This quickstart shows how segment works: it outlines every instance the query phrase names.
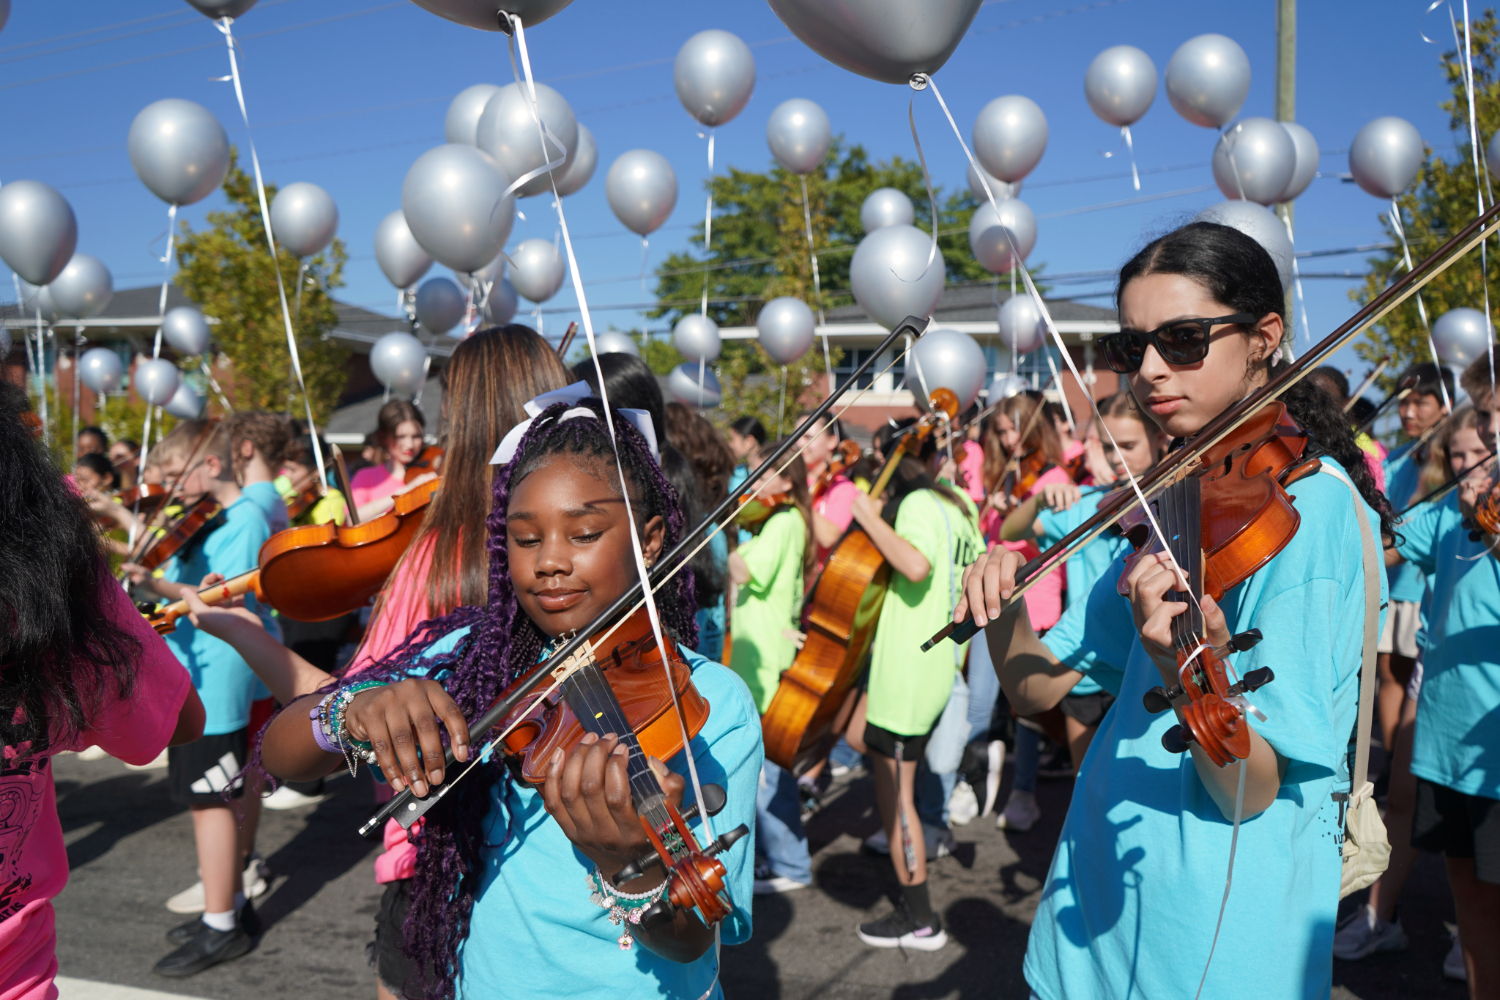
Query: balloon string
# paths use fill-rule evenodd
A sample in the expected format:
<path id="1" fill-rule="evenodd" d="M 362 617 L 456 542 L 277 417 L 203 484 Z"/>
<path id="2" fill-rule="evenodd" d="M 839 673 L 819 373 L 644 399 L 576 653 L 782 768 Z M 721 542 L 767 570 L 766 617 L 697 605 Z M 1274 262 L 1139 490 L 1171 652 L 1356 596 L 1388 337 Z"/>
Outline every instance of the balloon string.
<path id="1" fill-rule="evenodd" d="M 1306 310 L 1305 297 L 1300 276 L 1300 270 L 1295 252 L 1292 256 L 1292 265 L 1295 290 L 1304 332 L 1309 346 L 1312 344 L 1312 336 Z M 1286 210 L 1280 216 L 1288 235 L 1289 240 L 1295 245 L 1295 239 L 1292 226 L 1289 207 L 1283 206 Z M 1294 352 L 1289 352 L 1287 360 L 1295 360 Z M 1295 328 L 1294 330 L 1293 342 L 1295 342 Z"/>
<path id="2" fill-rule="evenodd" d="M 1112 447 L 1119 451 L 1119 447 L 1071 357 L 1060 332 L 1022 259 L 1009 227 L 1000 226 L 1011 248 L 1013 264 L 1012 277 L 1018 272 L 1060 354 L 1093 411 L 1095 422 Z M 1170 544 L 1142 490 L 1139 481 L 1129 467 L 1124 467 L 1125 474 L 1146 518 L 1179 579 L 1181 588 L 1197 606 L 1198 600 L 1186 582 L 1187 576 L 1172 554 Z M 993 192 L 934 81 L 923 75 L 925 84 L 930 86 L 969 162 L 981 180 L 992 209 L 999 215 Z"/>
<path id="3" fill-rule="evenodd" d="M 810 218 L 810 205 L 806 175 L 799 175 L 802 192 L 802 205 L 814 286 L 814 297 L 820 325 L 826 323 L 821 295 L 819 268 L 817 256 L 814 245 L 814 238 Z"/>
<path id="4" fill-rule="evenodd" d="M 200 356 L 200 365 L 205 378 L 218 397 L 223 408 L 227 414 L 231 414 L 235 411 L 222 389 L 215 379 L 207 362 L 206 353 Z"/>
<path id="5" fill-rule="evenodd" d="M 1121 126 L 1121 134 L 1127 148 L 1131 166 L 1132 175 L 1134 190 L 1139 191 L 1141 188 L 1137 166 L 1134 156 L 1132 135 L 1129 126 Z"/>
<path id="6" fill-rule="evenodd" d="M 165 266 L 165 272 L 159 295 L 159 320 L 154 340 L 152 359 L 159 358 L 162 344 L 164 320 L 168 298 L 168 291 L 171 279 L 176 217 L 178 205 L 169 205 L 167 239 L 165 252 L 161 259 Z"/>
<path id="7" fill-rule="evenodd" d="M 1391 200 L 1391 211 L 1389 217 L 1402 246 L 1404 263 L 1409 273 L 1414 269 L 1401 215 L 1401 210 L 1397 200 L 1394 196 Z M 1426 332 L 1433 363 L 1441 366 L 1421 292 L 1417 290 L 1415 297 L 1420 318 Z M 1452 413 L 1452 403 L 1446 390 L 1445 380 L 1439 377 L 1438 382 L 1444 406 L 1444 413 Z"/>
<path id="8" fill-rule="evenodd" d="M 1057 385 L 1061 397 L 1062 407 L 1070 434 L 1076 438 L 1076 429 L 1070 407 L 1067 402 L 1066 397 L 1062 392 L 1062 383 L 1059 376 L 1059 371 L 1050 351 L 1043 351 L 1051 373 L 1051 379 L 1053 384 Z"/>
<path id="9" fill-rule="evenodd" d="M 651 585 L 631 500 L 631 491 L 623 469 L 613 411 L 608 400 L 608 392 L 584 287 L 566 220 L 562 200 L 556 189 L 556 176 L 549 173 L 560 230 L 585 333 L 596 374 L 598 391 L 603 407 L 606 424 L 614 450 L 615 463 L 621 485 L 632 545 L 632 553 L 654 639 L 663 654 L 662 662 L 682 738 L 685 757 L 696 801 L 704 802 L 698 771 L 675 684 L 671 683 L 668 647 L 661 624 L 659 611 Z M 502 11 L 512 29 L 512 36 L 519 52 L 532 112 L 545 149 L 545 129 L 541 120 L 521 16 Z M 706 809 L 700 809 L 699 818 L 708 841 L 716 838 Z"/>
<path id="10" fill-rule="evenodd" d="M 939 223 L 939 217 L 935 199 L 935 193 L 914 119 L 914 109 L 915 93 L 909 101 L 908 113 L 910 129 L 919 158 L 920 164 L 930 203 L 932 233 L 928 259 L 922 272 L 910 281 L 920 281 L 931 267 L 938 254 L 937 234 Z M 922 74 L 913 74 L 910 84 L 914 92 L 919 92 L 930 84 L 930 79 Z M 909 281 L 896 274 L 898 280 Z"/>
<path id="11" fill-rule="evenodd" d="M 305 381 L 288 301 L 284 285 L 261 168 L 253 138 L 246 136 L 250 150 L 259 206 L 277 285 L 286 338 L 293 371 L 303 398 L 305 415 L 309 433 L 314 441 L 318 441 L 318 434 Z M 232 17 L 223 17 L 214 22 L 225 38 L 232 82 L 243 122 L 248 132 L 250 128 L 232 32 Z M 313 452 L 320 482 L 326 481 L 327 475 L 321 447 L 314 447 Z"/>
<path id="12" fill-rule="evenodd" d="M 704 252 L 707 259 L 710 251 L 712 210 L 713 206 L 713 180 L 715 145 L 715 128 L 710 126 L 707 135 L 707 158 L 709 173 L 709 187 L 706 203 L 704 227 Z M 706 267 L 703 279 L 702 298 L 700 308 L 701 315 L 707 316 L 709 273 Z"/>
<path id="13" fill-rule="evenodd" d="M 1219 144 L 1224 146 L 1227 158 L 1230 164 L 1234 177 L 1240 200 L 1247 200 L 1243 187 L 1233 149 L 1233 145 L 1229 143 L 1228 136 L 1221 125 L 1219 129 L 1220 137 Z M 1242 124 L 1236 124 L 1233 133 L 1238 134 L 1242 128 Z"/>
<path id="14" fill-rule="evenodd" d="M 1494 199 L 1487 171 L 1481 168 L 1480 162 L 1481 154 L 1478 137 L 1470 17 L 1467 0 L 1463 0 L 1465 69 L 1465 84 L 1472 157 L 1476 180 L 1476 198 L 1479 214 L 1485 212 L 1485 200 L 1479 189 L 1481 178 L 1492 203 Z M 1483 289 L 1486 323 L 1493 325 L 1488 281 L 1487 240 L 1480 243 L 1481 263 L 1481 284 Z M 1490 382 L 1491 397 L 1496 396 L 1496 372 L 1494 356 L 1494 335 L 1486 336 L 1486 344 Z M 1500 419 L 1492 415 L 1492 431 L 1500 427 Z"/>

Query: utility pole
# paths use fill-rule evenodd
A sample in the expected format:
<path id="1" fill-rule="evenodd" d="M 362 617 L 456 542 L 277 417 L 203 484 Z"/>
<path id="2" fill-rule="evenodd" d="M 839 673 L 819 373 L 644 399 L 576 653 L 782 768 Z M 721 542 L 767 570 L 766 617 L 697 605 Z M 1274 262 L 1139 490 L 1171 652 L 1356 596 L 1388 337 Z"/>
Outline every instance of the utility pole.
<path id="1" fill-rule="evenodd" d="M 1275 116 L 1277 121 L 1295 122 L 1296 58 L 1296 0 L 1276 0 L 1277 62 L 1275 93 Z M 1290 237 L 1293 231 L 1293 203 L 1286 202 L 1278 206 Z M 1289 289 L 1286 296 L 1286 315 L 1290 321 L 1294 316 L 1294 289 Z M 1295 335 L 1284 337 L 1283 352 L 1289 361 L 1293 356 L 1292 345 Z M 1295 321 L 1288 322 L 1288 333 L 1295 332 Z"/>

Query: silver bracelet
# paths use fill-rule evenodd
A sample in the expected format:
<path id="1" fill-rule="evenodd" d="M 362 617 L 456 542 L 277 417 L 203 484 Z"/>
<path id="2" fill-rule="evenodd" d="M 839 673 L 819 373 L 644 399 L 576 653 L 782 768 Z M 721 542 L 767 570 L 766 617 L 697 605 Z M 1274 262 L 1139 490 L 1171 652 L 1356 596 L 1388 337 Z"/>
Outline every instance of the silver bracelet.
<path id="1" fill-rule="evenodd" d="M 640 923 L 642 913 L 662 897 L 669 885 L 670 879 L 666 878 L 655 888 L 646 892 L 634 894 L 621 892 L 608 881 L 596 867 L 594 871 L 586 874 L 586 882 L 590 890 L 590 901 L 609 912 L 608 919 L 623 930 L 617 942 L 623 952 L 631 949 L 633 942 L 630 925 Z M 621 903 L 639 904 L 628 908 Z"/>

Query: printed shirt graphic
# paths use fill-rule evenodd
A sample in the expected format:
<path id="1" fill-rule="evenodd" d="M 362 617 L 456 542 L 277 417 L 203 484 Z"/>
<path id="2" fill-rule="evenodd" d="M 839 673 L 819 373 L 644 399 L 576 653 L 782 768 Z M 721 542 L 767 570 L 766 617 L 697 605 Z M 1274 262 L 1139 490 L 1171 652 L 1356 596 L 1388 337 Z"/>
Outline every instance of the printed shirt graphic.
<path id="1" fill-rule="evenodd" d="M 57 810 L 50 757 L 23 758 L 7 747 L 0 762 L 0 1000 L 42 1000 L 56 995 L 51 984 L 56 973 L 54 917 L 51 901 L 67 883 L 69 865 Z M 144 653 L 134 666 L 136 678 L 132 697 L 107 701 L 92 726 L 71 743 L 51 747 L 52 753 L 98 745 L 114 756 L 131 764 L 147 764 L 166 747 L 191 682 L 186 672 L 112 578 L 102 583 L 107 597 L 107 616 L 138 639 Z"/>

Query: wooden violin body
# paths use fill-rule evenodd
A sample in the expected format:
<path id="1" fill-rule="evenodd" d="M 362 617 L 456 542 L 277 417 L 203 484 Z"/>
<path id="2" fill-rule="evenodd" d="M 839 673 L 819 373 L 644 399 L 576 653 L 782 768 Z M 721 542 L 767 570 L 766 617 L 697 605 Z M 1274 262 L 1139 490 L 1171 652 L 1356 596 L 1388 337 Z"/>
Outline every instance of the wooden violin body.
<path id="1" fill-rule="evenodd" d="M 439 472 L 445 452 L 443 448 L 437 445 L 428 445 L 423 450 L 405 469 L 404 482 L 409 484 L 422 475 Z"/>
<path id="2" fill-rule="evenodd" d="M 153 513 L 168 501 L 170 491 L 162 484 L 142 484 L 120 492 L 113 498 L 115 502 L 137 513 L 144 514 Z"/>
<path id="3" fill-rule="evenodd" d="M 754 495 L 745 499 L 736 515 L 736 521 L 740 526 L 758 533 L 766 520 L 779 509 L 793 504 L 794 499 L 790 491 L 770 494 Z"/>
<path id="4" fill-rule="evenodd" d="M 322 499 L 323 495 L 316 481 L 297 494 L 294 498 L 287 502 L 288 518 L 294 522 L 308 511 Z"/>
<path id="5" fill-rule="evenodd" d="M 156 569 L 184 548 L 202 532 L 207 531 L 223 509 L 212 497 L 205 496 L 197 501 L 163 533 L 152 541 L 134 561 L 148 570 Z"/>

